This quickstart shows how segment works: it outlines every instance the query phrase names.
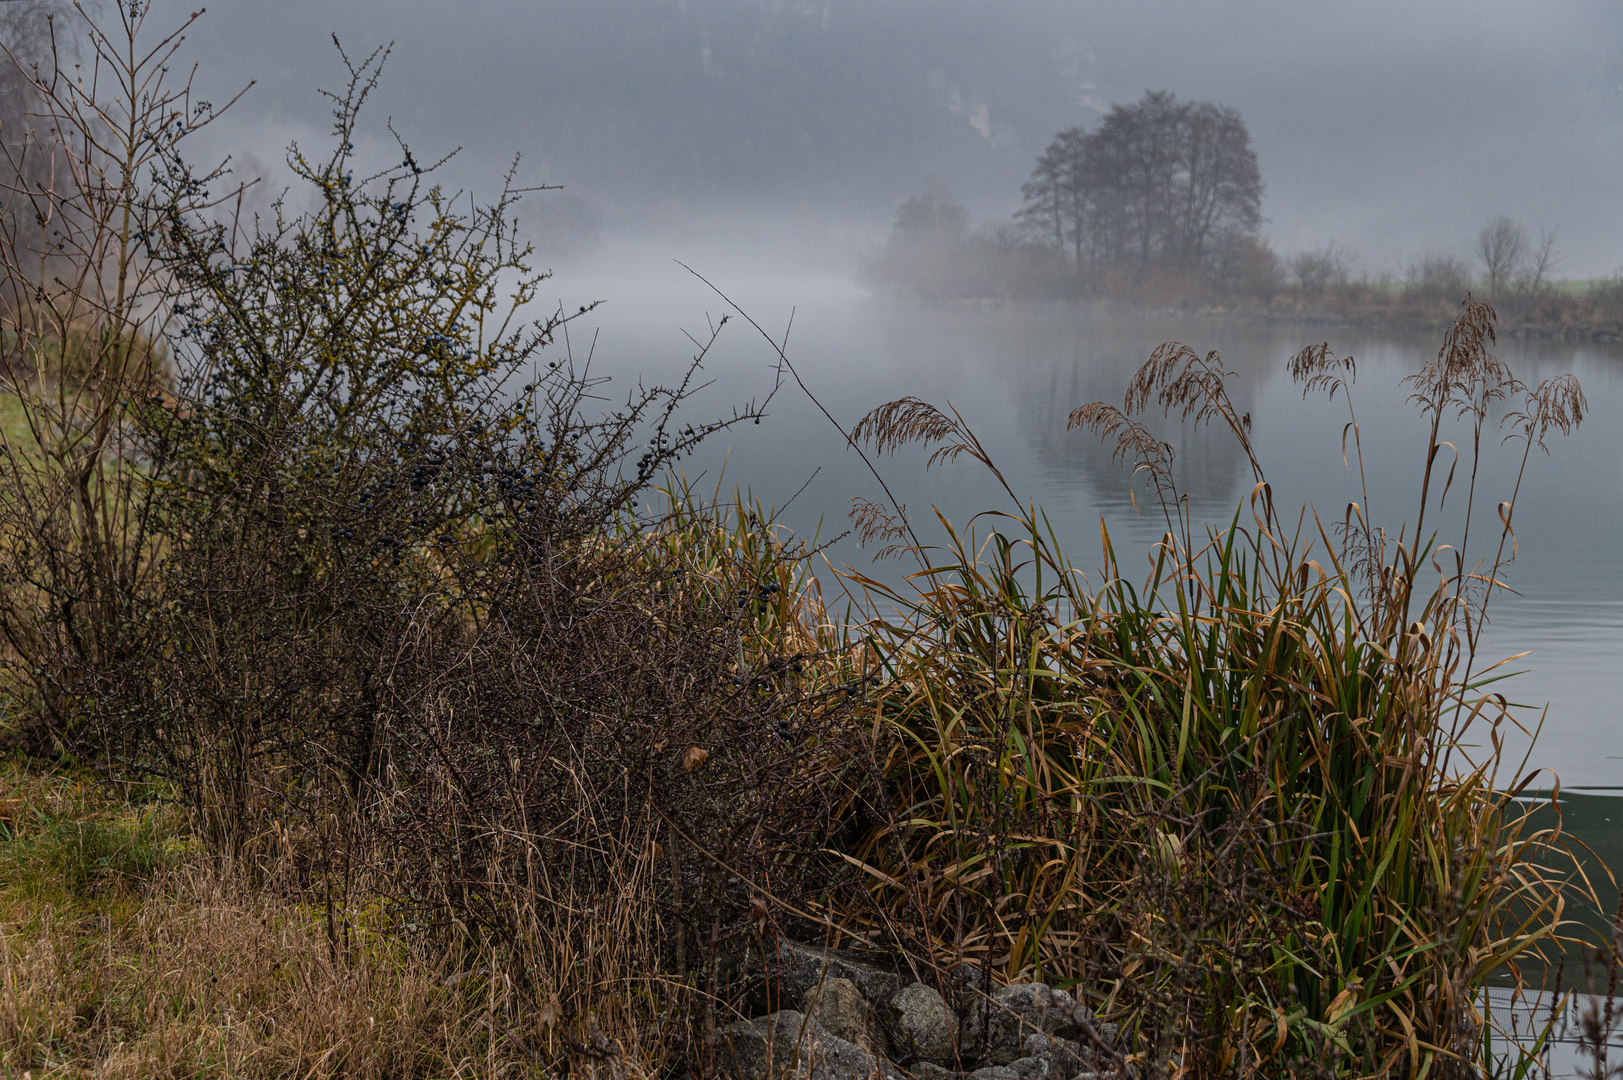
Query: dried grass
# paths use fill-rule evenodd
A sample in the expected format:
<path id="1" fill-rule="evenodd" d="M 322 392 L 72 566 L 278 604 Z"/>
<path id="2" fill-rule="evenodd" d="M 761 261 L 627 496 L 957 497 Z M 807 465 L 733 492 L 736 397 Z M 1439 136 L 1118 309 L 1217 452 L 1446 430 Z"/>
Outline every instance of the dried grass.
<path id="1" fill-rule="evenodd" d="M 486 956 L 427 948 L 392 925 L 377 899 L 328 909 L 317 896 L 290 888 L 291 874 L 254 875 L 182 843 L 183 830 L 161 829 L 155 838 L 174 849 L 168 865 L 144 878 L 102 876 L 88 884 L 73 873 L 77 860 L 54 858 L 51 837 L 95 825 L 118 832 L 123 847 L 135 843 L 150 809 L 116 804 L 79 782 L 14 772 L 4 779 L 10 841 L 3 845 L 7 881 L 0 895 L 0 1066 L 11 1075 L 126 1077 L 466 1077 L 548 1075 L 573 1058 L 580 1073 L 629 1078 L 655 1074 L 666 1061 L 654 1013 L 623 1008 L 625 993 L 608 985 L 638 963 L 636 930 L 650 912 L 646 892 L 632 888 L 571 911 L 532 912 L 553 947 L 536 953 L 550 982 L 579 989 L 598 1006 L 569 1021 L 554 1010 L 529 1008 Z"/>

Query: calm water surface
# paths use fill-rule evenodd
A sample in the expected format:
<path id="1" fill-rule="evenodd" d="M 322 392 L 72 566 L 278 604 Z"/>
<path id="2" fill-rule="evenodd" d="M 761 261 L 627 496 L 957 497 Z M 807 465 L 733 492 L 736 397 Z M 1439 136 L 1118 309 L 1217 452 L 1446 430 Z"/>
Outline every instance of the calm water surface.
<path id="1" fill-rule="evenodd" d="M 1426 425 L 1399 382 L 1436 353 L 1440 335 L 1405 335 L 1188 317 L 1109 314 L 1071 308 L 919 309 L 879 302 L 840 282 L 715 279 L 772 334 L 781 336 L 795 310 L 787 350 L 811 389 L 846 428 L 880 403 L 908 394 L 959 408 L 1020 495 L 1041 505 L 1079 568 L 1099 566 L 1101 518 L 1108 524 L 1123 568 L 1134 566 L 1165 527 L 1152 503 L 1133 504 L 1130 475 L 1094 437 L 1065 430 L 1069 410 L 1094 399 L 1119 404 L 1131 374 L 1163 340 L 1216 350 L 1239 375 L 1230 394 L 1253 417 L 1255 446 L 1280 506 L 1315 505 L 1326 520 L 1337 519 L 1359 494 L 1358 475 L 1340 456 L 1345 403 L 1303 399 L 1284 367 L 1301 346 L 1326 340 L 1359 363 L 1355 393 L 1373 518 L 1394 530 L 1416 513 Z M 1527 383 L 1571 372 L 1581 380 L 1591 409 L 1580 431 L 1530 460 L 1516 515 L 1519 554 L 1507 577 L 1519 595 L 1497 595 L 1482 653 L 1494 660 L 1526 651 L 1503 688 L 1532 724 L 1544 721 L 1531 763 L 1557 770 L 1565 788 L 1623 787 L 1623 575 L 1617 567 L 1623 528 L 1623 352 L 1612 346 L 1507 341 L 1497 353 Z M 780 519 L 802 534 L 828 540 L 845 532 L 852 497 L 881 498 L 879 487 L 837 433 L 792 383 L 779 390 L 762 425 L 735 430 L 685 465 L 708 484 L 740 485 L 768 504 L 787 505 Z M 645 278 L 559 279 L 569 305 L 600 297 L 593 368 L 624 383 L 667 379 L 695 350 L 682 331 L 706 338 L 708 323 L 729 309 L 701 283 L 675 269 Z M 1008 498 L 978 466 L 966 460 L 927 472 L 921 454 L 882 461 L 881 467 L 927 543 L 941 536 L 932 509 L 961 527 L 978 511 L 1009 508 Z M 1250 472 L 1228 433 L 1156 420 L 1155 426 L 1177 449 L 1177 476 L 1199 518 L 1226 523 L 1251 488 Z M 696 420 L 771 390 L 773 353 L 751 327 L 735 321 L 706 362 L 713 380 L 688 418 Z M 1492 445 L 1478 480 L 1477 556 L 1491 556 L 1495 502 L 1508 496 L 1520 460 L 1513 448 Z M 830 560 L 895 579 L 906 569 L 895 561 L 878 566 L 848 535 L 827 549 Z M 1457 542 L 1464 482 L 1450 495 L 1443 539 Z M 586 353 L 590 329 L 578 323 L 571 334 L 577 359 Z"/>

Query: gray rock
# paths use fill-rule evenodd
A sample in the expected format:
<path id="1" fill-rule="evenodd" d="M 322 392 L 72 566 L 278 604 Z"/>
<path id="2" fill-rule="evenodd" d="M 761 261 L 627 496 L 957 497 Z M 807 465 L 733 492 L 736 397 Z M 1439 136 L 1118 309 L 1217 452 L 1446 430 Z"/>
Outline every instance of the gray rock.
<path id="1" fill-rule="evenodd" d="M 987 1066 L 966 1074 L 946 1074 L 962 1076 L 966 1080 L 1053 1080 L 1058 1075 L 1052 1071 L 1052 1063 L 1045 1058 L 1027 1058 L 1018 1059 L 1007 1064 Z M 1099 1074 L 1092 1072 L 1074 1074 L 1069 1080 L 1099 1080 Z"/>
<path id="2" fill-rule="evenodd" d="M 773 1077 L 793 1074 L 793 1067 L 798 1061 L 801 1041 L 812 1034 L 804 1014 L 783 1010 L 768 1016 L 729 1025 L 721 1031 L 717 1049 L 722 1064 L 742 1080 L 768 1080 Z"/>
<path id="3" fill-rule="evenodd" d="M 970 1080 L 1047 1080 L 1053 1064 L 1044 1058 L 1019 1058 L 1006 1064 L 985 1066 L 965 1075 Z"/>
<path id="4" fill-rule="evenodd" d="M 814 1018 L 823 1030 L 836 1037 L 855 1044 L 872 1053 L 878 1053 L 881 1049 L 873 1008 L 851 980 L 837 977 L 828 979 L 806 991 L 801 1000 L 801 1011 Z"/>
<path id="5" fill-rule="evenodd" d="M 779 1007 L 790 1002 L 799 1002 L 810 989 L 830 979 L 848 979 L 871 1004 L 886 1001 L 909 981 L 881 962 L 845 951 L 814 947 L 779 938 L 775 947 L 768 946 L 764 957 L 770 997 L 767 1008 Z"/>
<path id="6" fill-rule="evenodd" d="M 960 992 L 984 992 L 988 982 L 985 972 L 971 962 L 966 961 L 947 967 L 946 972 L 947 977 Z"/>
<path id="7" fill-rule="evenodd" d="M 1051 1062 L 1051 1074 L 1059 1080 L 1072 1080 L 1080 1074 L 1092 1071 L 1094 1060 L 1093 1052 L 1078 1042 L 1040 1033 L 1034 1033 L 1027 1036 L 1023 1044 L 1024 1058 L 1042 1058 Z"/>
<path id="8" fill-rule="evenodd" d="M 949 1065 L 957 1059 L 958 1023 L 938 991 L 921 983 L 912 983 L 891 996 L 882 1010 L 883 1025 L 893 1056 L 899 1060 L 921 1060 L 939 1065 Z"/>
<path id="9" fill-rule="evenodd" d="M 1023 1056 L 1031 1057 L 1054 1053 L 1058 1049 L 1064 1047 L 1068 1041 L 1042 1033 L 1033 1033 L 1026 1036 L 1022 1043 Z"/>
<path id="10" fill-rule="evenodd" d="M 911 1074 L 916 1080 L 959 1080 L 965 1074 L 928 1061 L 920 1061 L 908 1067 Z"/>
<path id="11" fill-rule="evenodd" d="M 1081 1023 L 1092 1021 L 1092 1012 L 1074 1002 L 1070 995 L 1041 983 L 1008 985 L 974 1003 L 961 1031 L 960 1041 L 966 1056 L 973 1056 L 982 1066 L 1007 1064 L 1023 1056 L 1025 1039 L 1032 1034 L 1058 1035 L 1069 1038 L 1082 1033 Z"/>
<path id="12" fill-rule="evenodd" d="M 1102 1070 L 1119 1063 L 1119 1055 L 1126 1053 L 1121 1044 L 1121 1028 L 1116 1024 L 1098 1021 L 1085 1006 L 1076 1006 L 1072 1016 L 1079 1029 L 1073 1040 L 1054 1037 L 1056 1043 L 1068 1048 L 1074 1046 L 1091 1068 Z"/>
<path id="13" fill-rule="evenodd" d="M 901 1075 L 884 1061 L 854 1044 L 824 1031 L 816 1020 L 796 1010 L 782 1010 L 765 1017 L 734 1023 L 723 1030 L 718 1048 L 724 1066 L 742 1080 L 899 1080 Z"/>

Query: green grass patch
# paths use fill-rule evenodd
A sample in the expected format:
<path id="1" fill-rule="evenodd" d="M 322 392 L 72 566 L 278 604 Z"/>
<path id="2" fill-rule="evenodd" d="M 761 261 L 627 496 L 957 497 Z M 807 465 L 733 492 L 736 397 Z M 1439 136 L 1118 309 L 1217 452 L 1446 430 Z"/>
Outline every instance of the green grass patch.
<path id="1" fill-rule="evenodd" d="M 176 864 L 188 846 L 176 827 L 176 812 L 159 802 L 131 803 L 105 793 L 94 782 L 64 774 L 30 772 L 25 766 L 9 764 L 0 785 L 6 794 L 0 798 L 0 897 L 11 904 L 73 904 L 97 901 L 112 894 L 135 892 L 156 875 Z"/>
<path id="2" fill-rule="evenodd" d="M 34 440 L 27 424 L 22 403 L 16 395 L 8 392 L 0 392 L 0 435 L 8 445 L 15 447 L 31 445 Z"/>

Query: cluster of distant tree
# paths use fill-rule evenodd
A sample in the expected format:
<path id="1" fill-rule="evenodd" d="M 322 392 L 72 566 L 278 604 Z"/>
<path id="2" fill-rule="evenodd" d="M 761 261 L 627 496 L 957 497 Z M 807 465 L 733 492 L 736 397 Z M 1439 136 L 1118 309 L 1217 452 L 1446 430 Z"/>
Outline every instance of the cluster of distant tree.
<path id="1" fill-rule="evenodd" d="M 1058 132 L 1036 162 L 1018 211 L 1007 221 L 972 228 L 968 213 L 939 188 L 907 198 L 899 209 L 888 244 L 863 267 L 870 284 L 930 299 L 1103 297 L 1153 306 L 1222 306 L 1415 324 L 1446 318 L 1469 290 L 1492 299 L 1512 318 L 1532 324 L 1623 328 L 1623 285 L 1607 282 L 1583 292 L 1555 289 L 1551 275 L 1557 261 L 1555 229 L 1542 228 L 1536 236 L 1507 216 L 1484 223 L 1473 246 L 1474 265 L 1454 254 L 1430 253 L 1411 264 L 1403 275 L 1355 275 L 1356 255 L 1338 242 L 1280 258 L 1260 233 L 1263 181 L 1250 136 L 1238 111 L 1215 103 L 1182 100 L 1160 90 L 1112 108 L 1090 132 L 1074 127 Z"/>
<path id="2" fill-rule="evenodd" d="M 1263 182 L 1249 134 L 1237 110 L 1214 103 L 1181 101 L 1171 92 L 1155 91 L 1130 104 L 1116 105 L 1089 133 L 1076 126 L 1059 132 L 1039 158 L 1013 221 L 970 231 L 966 213 L 938 190 L 908 199 L 900 209 L 889 247 L 869 264 L 869 278 L 941 297 L 989 289 L 1016 295 L 1071 295 L 1153 279 L 1209 279 L 1243 285 L 1260 271 L 1267 276 L 1271 255 L 1259 235 Z"/>
<path id="3" fill-rule="evenodd" d="M 1015 217 L 1051 242 L 1080 278 L 1097 269 L 1130 266 L 1146 268 L 1161 262 L 1189 269 L 1207 269 L 1236 235 L 1254 236 L 1261 220 L 1262 179 L 1255 152 L 1239 112 L 1210 102 L 1181 102 L 1170 92 L 1150 92 L 1133 104 L 1115 106 L 1089 134 L 1075 127 L 1059 132 L 1038 160 L 1031 179 L 1023 187 L 1024 205 Z"/>
<path id="4" fill-rule="evenodd" d="M 1455 254 L 1432 251 L 1408 264 L 1401 279 L 1355 276 L 1356 255 L 1344 245 L 1332 242 L 1319 249 L 1297 252 L 1283 261 L 1284 279 L 1281 286 L 1309 298 L 1334 297 L 1337 293 L 1371 287 L 1389 292 L 1396 291 L 1412 296 L 1456 300 L 1470 290 L 1500 302 L 1540 293 L 1552 286 L 1551 274 L 1558 262 L 1557 231 L 1549 226 L 1541 229 L 1536 241 L 1523 225 L 1502 214 L 1482 225 L 1473 248 L 1476 266 Z"/>

